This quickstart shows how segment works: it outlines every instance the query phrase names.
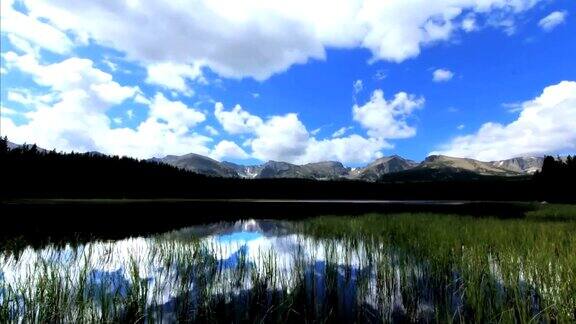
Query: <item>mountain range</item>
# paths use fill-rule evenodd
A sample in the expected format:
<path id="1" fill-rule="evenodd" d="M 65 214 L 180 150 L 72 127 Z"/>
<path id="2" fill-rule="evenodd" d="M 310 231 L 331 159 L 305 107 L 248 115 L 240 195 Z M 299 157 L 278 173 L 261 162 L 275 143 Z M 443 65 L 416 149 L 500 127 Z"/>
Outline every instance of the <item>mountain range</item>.
<path id="1" fill-rule="evenodd" d="M 439 155 L 430 155 L 420 163 L 395 155 L 378 158 L 364 167 L 350 168 L 337 161 L 324 161 L 299 165 L 286 162 L 271 161 L 258 165 L 241 165 L 226 161 L 221 162 L 205 156 L 193 153 L 181 155 L 168 155 L 162 158 L 152 158 L 148 161 L 163 163 L 204 175 L 231 178 L 290 178 L 324 180 L 347 179 L 369 181 L 373 182 L 379 180 L 415 180 L 477 179 L 486 176 L 515 176 L 530 175 L 542 168 L 544 157 L 519 157 L 503 160 L 485 162 L 467 158 L 462 158 Z M 19 145 L 8 141 L 8 148 L 12 149 L 22 146 L 30 147 L 30 144 Z M 87 152 L 91 155 L 99 155 L 99 152 Z M 46 152 L 44 148 L 37 147 L 39 151 Z"/>
<path id="2" fill-rule="evenodd" d="M 531 174 L 541 169 L 544 157 L 520 157 L 499 161 L 485 162 L 467 158 L 461 158 L 438 155 L 431 155 L 421 162 L 417 162 L 395 155 L 379 158 L 363 167 L 355 168 L 345 167 L 342 163 L 335 161 L 326 161 L 299 165 L 286 162 L 271 161 L 258 165 L 241 165 L 226 161 L 220 162 L 205 156 L 192 153 L 180 156 L 169 155 L 163 158 L 155 158 L 150 160 L 171 165 L 198 173 L 213 176 L 240 178 L 291 178 L 325 180 L 344 179 L 352 179 L 368 181 L 376 181 L 380 179 L 395 179 L 400 178 L 429 179 L 433 180 L 457 178 L 472 178 L 484 176 L 518 176 Z"/>

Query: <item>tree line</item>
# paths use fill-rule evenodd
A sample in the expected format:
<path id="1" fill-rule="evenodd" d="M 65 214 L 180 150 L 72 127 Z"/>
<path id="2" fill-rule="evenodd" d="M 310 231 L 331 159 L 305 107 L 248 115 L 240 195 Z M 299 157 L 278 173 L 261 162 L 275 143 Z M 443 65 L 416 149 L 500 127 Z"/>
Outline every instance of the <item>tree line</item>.
<path id="1" fill-rule="evenodd" d="M 0 181 L 0 198 L 173 198 L 202 198 L 313 199 L 391 199 L 395 200 L 438 199 L 463 200 L 575 201 L 575 194 L 565 189 L 574 186 L 576 157 L 571 156 L 561 159 L 546 157 L 543 168 L 532 177 L 484 177 L 480 179 L 439 181 L 385 181 L 373 183 L 351 180 L 322 181 L 303 179 L 241 179 L 212 177 L 198 174 L 154 161 L 107 155 L 94 152 L 88 153 L 63 153 L 43 150 L 34 145 L 22 145 L 9 148 L 8 138 L 0 138 L 0 163 L 2 174 Z"/>
<path id="2" fill-rule="evenodd" d="M 542 169 L 534 174 L 534 178 L 536 181 L 547 182 L 553 182 L 569 184 L 573 184 L 576 179 L 576 155 L 572 156 L 569 155 L 564 158 L 559 157 L 555 158 L 551 156 L 548 156 L 544 158 Z"/>

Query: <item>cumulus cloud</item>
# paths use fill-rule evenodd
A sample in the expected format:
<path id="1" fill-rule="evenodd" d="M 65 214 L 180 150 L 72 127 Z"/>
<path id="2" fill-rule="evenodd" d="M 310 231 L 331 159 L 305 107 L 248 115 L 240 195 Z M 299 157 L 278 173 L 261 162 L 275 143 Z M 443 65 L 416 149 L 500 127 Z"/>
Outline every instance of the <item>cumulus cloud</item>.
<path id="1" fill-rule="evenodd" d="M 422 107 L 424 103 L 424 98 L 418 97 L 402 92 L 397 93 L 392 100 L 385 100 L 383 90 L 375 90 L 370 100 L 362 106 L 356 105 L 352 108 L 354 120 L 360 123 L 361 126 L 366 129 L 370 137 L 388 139 L 408 138 L 416 135 L 416 128 L 407 124 L 407 119 L 412 115 L 413 111 Z"/>
<path id="2" fill-rule="evenodd" d="M 183 103 L 179 101 L 172 101 L 168 99 L 161 93 L 157 93 L 151 102 L 149 116 L 167 124 L 169 128 L 179 131 L 181 130 L 184 132 L 202 122 L 206 119 L 205 115 L 203 113 L 188 107 Z"/>
<path id="3" fill-rule="evenodd" d="M 567 12 L 565 11 L 554 11 L 539 21 L 538 24 L 543 30 L 548 32 L 552 30 L 564 22 L 567 16 Z"/>
<path id="4" fill-rule="evenodd" d="M 368 138 L 355 134 L 344 137 L 324 139 L 316 139 L 305 127 L 296 114 L 291 113 L 281 116 L 273 116 L 257 129 L 255 138 L 251 141 L 250 145 L 253 151 L 252 155 L 261 160 L 273 160 L 284 161 L 301 164 L 330 160 L 336 160 L 345 163 L 366 163 L 382 156 L 381 150 L 393 147 L 382 138 Z"/>
<path id="5" fill-rule="evenodd" d="M 557 84 L 546 87 L 538 97 L 522 103 L 518 118 L 509 124 L 490 122 L 483 124 L 476 133 L 457 137 L 437 151 L 429 154 L 443 154 L 452 156 L 473 158 L 486 161 L 510 158 L 519 156 L 548 154 L 565 150 L 576 151 L 576 81 L 563 81 Z"/>
<path id="6" fill-rule="evenodd" d="M 215 128 L 213 126 L 207 125 L 206 124 L 205 129 L 209 135 L 214 136 L 215 136 L 219 135 L 219 131 Z"/>
<path id="7" fill-rule="evenodd" d="M 383 140 L 371 139 L 356 135 L 344 137 L 319 140 L 315 138 L 317 131 L 309 131 L 295 113 L 273 116 L 265 120 L 244 110 L 238 104 L 231 111 L 225 111 L 221 103 L 217 103 L 215 111 L 217 118 L 227 132 L 233 134 L 248 134 L 252 137 L 247 139 L 243 145 L 251 149 L 251 156 L 262 161 L 273 160 L 297 163 L 305 163 L 329 160 L 337 160 L 347 163 L 365 163 L 381 155 L 380 150 L 391 146 Z"/>
<path id="8" fill-rule="evenodd" d="M 74 91 L 91 92 L 91 103 L 90 107 L 96 107 L 93 109 L 99 109 L 106 104 L 118 104 L 137 93 L 137 88 L 133 87 L 122 86 L 113 80 L 112 75 L 95 68 L 92 61 L 88 59 L 70 58 L 57 63 L 45 65 L 41 65 L 38 61 L 36 56 L 32 54 L 19 55 L 13 52 L 7 52 L 3 56 L 7 66 L 11 68 L 15 67 L 25 73 L 30 74 L 38 85 L 50 87 L 55 92 L 48 95 L 52 96 L 64 95 L 69 91 Z"/>
<path id="9" fill-rule="evenodd" d="M 233 135 L 240 134 L 250 133 L 254 132 L 257 128 L 263 124 L 262 118 L 251 114 L 243 109 L 240 105 L 236 105 L 232 110 L 226 111 L 222 103 L 219 102 L 215 104 L 215 108 L 214 115 L 221 124 L 225 131 Z"/>
<path id="10" fill-rule="evenodd" d="M 0 31 L 9 35 L 11 43 L 26 52 L 32 51 L 28 44 L 30 43 L 34 45 L 59 54 L 64 54 L 70 52 L 73 46 L 73 42 L 67 37 L 65 33 L 50 24 L 40 21 L 35 16 L 22 13 L 14 9 L 14 0 L 3 0 L 0 5 Z M 29 48 L 24 48 L 18 44 Z"/>
<path id="11" fill-rule="evenodd" d="M 336 160 L 346 163 L 365 163 L 382 156 L 381 150 L 394 147 L 386 139 L 404 138 L 414 136 L 416 132 L 415 127 L 407 125 L 407 120 L 417 108 L 421 108 L 425 100 L 403 92 L 398 92 L 392 100 L 386 101 L 381 90 L 373 92 L 372 98 L 369 102 L 362 106 L 355 105 L 352 110 L 354 119 L 367 129 L 367 137 L 356 134 L 344 135 L 354 127 L 344 127 L 335 132 L 331 138 L 320 139 L 316 138 L 319 128 L 310 132 L 295 113 L 271 116 L 265 120 L 244 110 L 241 106 L 237 105 L 231 110 L 225 110 L 221 103 L 215 104 L 215 114 L 217 119 L 229 134 L 245 134 L 250 136 L 243 145 L 251 148 L 251 156 L 261 160 L 276 160 L 297 163 L 307 163 L 328 160 Z"/>
<path id="12" fill-rule="evenodd" d="M 357 134 L 345 135 L 347 128 L 334 138 L 318 139 L 315 132 L 310 132 L 295 112 L 263 118 L 246 111 L 238 104 L 228 111 L 221 102 L 215 104 L 214 115 L 227 133 L 235 135 L 240 134 L 247 137 L 243 145 L 250 149 L 249 153 L 232 141 L 224 140 L 211 147 L 212 138 L 198 134 L 195 129 L 206 120 L 206 114 L 178 100 L 170 99 L 160 92 L 147 99 L 139 88 L 121 85 L 108 73 L 96 68 L 91 60 L 74 58 L 43 65 L 34 54 L 19 55 L 10 51 L 3 55 L 7 67 L 29 75 L 36 84 L 47 88 L 38 88 L 38 94 L 16 89 L 9 90 L 9 102 L 17 102 L 26 106 L 28 110 L 22 113 L 28 119 L 25 123 L 17 125 L 8 114 L 2 115 L 2 135 L 6 135 L 15 142 L 33 142 L 48 149 L 55 148 L 66 151 L 98 151 L 109 154 L 127 155 L 141 158 L 193 152 L 218 158 L 277 160 L 299 163 L 315 162 L 325 160 L 337 160 L 347 163 L 365 163 L 383 155 L 382 150 L 393 146 L 386 139 L 409 137 L 415 135 L 415 128 L 406 123 L 412 112 L 422 106 L 424 100 L 400 91 L 389 101 L 385 100 L 382 91 L 375 91 L 370 101 L 364 105 L 353 107 L 353 116 L 367 131 L 368 137 Z M 106 114 L 111 108 L 126 103 L 145 105 L 143 119 L 133 128 L 123 127 L 125 119 L 119 116 L 111 118 Z M 213 136 L 218 132 L 209 124 L 202 128 Z M 126 110 L 126 119 L 133 119 L 135 111 L 131 108 Z M 15 111 L 10 107 L 2 107 L 2 111 Z"/>
<path id="13" fill-rule="evenodd" d="M 449 70 L 445 69 L 436 69 L 433 73 L 433 81 L 436 82 L 444 82 L 448 81 L 452 79 L 454 75 L 454 73 Z"/>
<path id="14" fill-rule="evenodd" d="M 356 134 L 352 134 L 344 137 L 318 140 L 314 138 L 311 139 L 304 156 L 296 161 L 304 163 L 331 160 L 346 163 L 367 163 L 383 156 L 382 150 L 393 148 L 393 145 L 380 138 L 367 138 Z"/>
<path id="15" fill-rule="evenodd" d="M 35 56 L 28 54 L 20 56 L 10 52 L 3 56 L 7 65 L 31 76 L 36 84 L 48 87 L 46 95 L 52 100 L 33 100 L 26 97 L 20 102 L 27 105 L 28 111 L 24 114 L 27 120 L 24 124 L 17 125 L 7 116 L 1 115 L 2 133 L 17 143 L 36 143 L 42 147 L 67 151 L 99 151 L 103 153 L 123 155 L 145 158 L 170 154 L 184 154 L 192 151 L 201 154 L 210 154 L 207 145 L 212 139 L 192 132 L 193 127 L 205 119 L 205 115 L 180 102 L 167 99 L 161 94 L 156 94 L 150 102 L 147 118 L 135 128 L 113 128 L 112 124 L 118 122 L 109 118 L 105 111 L 135 96 L 140 91 L 136 88 L 124 86 L 114 81 L 111 75 L 96 68 L 91 60 L 72 58 L 50 64 L 40 64 Z"/>
<path id="16" fill-rule="evenodd" d="M 221 160 L 225 158 L 234 159 L 246 159 L 250 157 L 242 148 L 235 143 L 231 141 L 226 140 L 222 140 L 215 146 L 210 155 L 217 160 Z"/>
<path id="17" fill-rule="evenodd" d="M 381 60 L 399 62 L 418 56 L 423 46 L 449 40 L 459 30 L 472 31 L 471 24 L 463 17 L 482 16 L 493 25 L 512 30 L 514 25 L 514 15 L 534 6 L 540 0 L 451 0 L 439 1 L 417 0 L 413 1 L 397 0 L 382 1 L 366 0 L 269 1 L 264 4 L 259 1 L 210 0 L 186 1 L 92 1 L 37 0 L 24 2 L 29 12 L 18 21 L 14 19 L 3 24 L 2 32 L 16 33 L 29 40 L 55 50 L 67 50 L 72 46 L 63 31 L 85 42 L 90 40 L 126 53 L 128 58 L 141 62 L 145 65 L 167 62 L 208 67 L 222 76 L 236 78 L 251 77 L 261 80 L 286 70 L 292 65 L 305 63 L 311 59 L 324 59 L 326 48 L 367 48 L 372 54 L 372 61 Z M 26 27 L 30 20 L 44 24 L 51 32 L 38 33 L 36 28 Z M 12 2 L 3 1 L 3 8 L 12 8 Z M 27 28 L 35 33 L 26 32 Z"/>
<path id="18" fill-rule="evenodd" d="M 12 88 L 7 91 L 7 100 L 12 102 L 19 103 L 25 106 L 35 105 L 40 104 L 47 104 L 53 102 L 56 98 L 55 94 L 51 93 L 47 94 L 36 94 L 28 89 L 24 88 Z"/>
<path id="19" fill-rule="evenodd" d="M 281 116 L 274 116 L 255 129 L 256 136 L 251 143 L 254 157 L 264 160 L 296 161 L 305 153 L 310 135 L 303 123 L 298 118 L 297 114 L 292 113 Z"/>
<path id="20" fill-rule="evenodd" d="M 0 116 L 3 115 L 16 115 L 20 113 L 18 111 L 7 107 L 1 106 L 0 107 Z"/>
<path id="21" fill-rule="evenodd" d="M 344 131 L 335 138 L 318 139 L 315 132 L 309 132 L 296 113 L 272 116 L 264 119 L 245 110 L 239 104 L 227 111 L 222 103 L 216 103 L 214 110 L 215 117 L 227 133 L 248 135 L 245 144 L 250 150 L 250 154 L 233 142 L 224 140 L 210 148 L 211 138 L 198 134 L 193 130 L 206 119 L 205 114 L 177 100 L 169 99 L 159 92 L 147 99 L 138 88 L 121 85 L 108 73 L 95 68 L 92 60 L 73 58 L 50 64 L 41 64 L 33 54 L 20 55 L 10 52 L 3 55 L 7 66 L 30 75 L 35 83 L 48 88 L 47 93 L 34 94 L 16 89 L 11 90 L 10 101 L 22 103 L 29 109 L 24 114 L 28 122 L 17 126 L 8 114 L 2 116 L 2 133 L 16 142 L 36 143 L 43 147 L 69 151 L 99 151 L 103 153 L 125 155 L 143 158 L 193 152 L 218 158 L 230 158 L 243 159 L 251 157 L 263 160 L 278 160 L 299 163 L 315 162 L 328 159 L 341 161 L 345 163 L 365 163 L 383 155 L 381 150 L 393 147 L 386 139 L 413 136 L 415 128 L 407 125 L 406 120 L 412 112 L 423 104 L 423 100 L 402 92 L 389 101 L 385 100 L 381 91 L 375 91 L 372 100 L 363 106 L 355 106 L 353 115 L 368 131 L 368 138 L 354 133 L 345 137 Z M 111 118 L 105 113 L 111 108 L 128 100 L 147 106 L 145 118 L 134 128 L 121 127 L 124 121 L 121 117 Z M 134 110 L 128 108 L 126 115 L 129 120 L 134 117 Z M 212 135 L 216 133 L 211 125 L 204 128 Z M 3 111 L 14 111 L 8 107 L 2 107 Z M 371 124 L 372 118 L 380 124 Z"/>
<path id="22" fill-rule="evenodd" d="M 186 84 L 187 80 L 199 80 L 200 82 L 204 82 L 200 65 L 196 64 L 179 64 L 167 62 L 160 63 L 154 63 L 147 66 L 147 77 L 145 81 L 148 83 L 158 85 L 167 89 L 176 91 L 183 94 L 190 96 L 194 94 L 193 90 Z"/>

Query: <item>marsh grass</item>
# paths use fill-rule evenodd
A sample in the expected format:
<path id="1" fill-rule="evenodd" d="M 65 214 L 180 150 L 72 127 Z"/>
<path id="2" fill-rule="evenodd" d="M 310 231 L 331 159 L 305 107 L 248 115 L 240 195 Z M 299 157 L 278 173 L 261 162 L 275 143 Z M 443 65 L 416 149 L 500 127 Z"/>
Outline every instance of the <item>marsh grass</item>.
<path id="1" fill-rule="evenodd" d="M 416 302 L 411 300 L 431 292 L 433 302 L 438 309 L 435 317 L 446 319 L 441 313 L 455 312 L 450 319 L 473 319 L 480 322 L 503 322 L 574 321 L 576 316 L 576 234 L 576 220 L 573 206 L 551 206 L 531 213 L 524 219 L 471 218 L 454 215 L 442 215 L 426 214 L 370 215 L 345 220 L 337 217 L 320 217 L 302 224 L 304 232 L 315 237 L 330 238 L 336 233 L 342 236 L 368 241 L 375 240 L 387 247 L 395 247 L 402 252 L 396 254 L 402 264 L 419 264 L 419 267 L 400 267 L 403 271 L 403 304 L 415 306 Z M 386 286 L 385 282 L 377 283 L 377 287 Z M 368 254 L 377 255 L 379 251 L 369 251 Z M 540 220 L 553 220 L 553 222 L 540 222 Z M 454 302 L 460 305 L 454 310 Z M 407 312 L 417 314 L 414 309 Z"/>
<path id="2" fill-rule="evenodd" d="M 169 233 L 145 239 L 132 239 L 115 242 L 95 242 L 77 246 L 52 246 L 39 251 L 28 248 L 16 254 L 5 251 L 0 262 L 0 322 L 264 322 L 277 323 L 300 322 L 542 322 L 576 322 L 576 219 L 573 207 L 549 205 L 529 213 L 524 218 L 508 219 L 420 213 L 350 217 L 324 216 L 291 224 L 290 235 L 282 237 L 287 248 L 281 244 L 253 251 L 241 246 L 231 248 L 213 240 L 186 238 Z M 228 257 L 230 248 L 237 252 Z"/>

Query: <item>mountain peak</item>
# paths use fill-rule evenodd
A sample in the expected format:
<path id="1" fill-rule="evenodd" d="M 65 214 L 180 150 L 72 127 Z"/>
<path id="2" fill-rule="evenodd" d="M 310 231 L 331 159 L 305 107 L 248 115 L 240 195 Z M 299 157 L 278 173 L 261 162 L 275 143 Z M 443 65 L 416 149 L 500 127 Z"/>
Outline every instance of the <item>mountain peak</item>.
<path id="1" fill-rule="evenodd" d="M 169 155 L 162 159 L 155 160 L 203 174 L 215 176 L 250 178 L 298 178 L 322 180 L 343 178 L 350 179 L 358 179 L 368 181 L 377 181 L 388 174 L 414 170 L 419 174 L 423 174 L 429 171 L 440 170 L 449 170 L 462 174 L 490 175 L 499 176 L 512 176 L 532 173 L 541 168 L 543 158 L 515 158 L 501 161 L 485 162 L 467 158 L 452 157 L 444 155 L 431 155 L 427 157 L 420 163 L 406 159 L 396 154 L 379 158 L 362 168 L 348 168 L 338 161 L 321 161 L 299 165 L 281 161 L 270 160 L 260 165 L 245 166 L 229 162 L 219 162 L 211 158 L 193 153 L 180 156 Z"/>

